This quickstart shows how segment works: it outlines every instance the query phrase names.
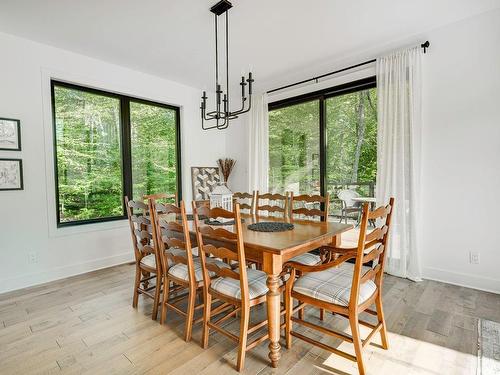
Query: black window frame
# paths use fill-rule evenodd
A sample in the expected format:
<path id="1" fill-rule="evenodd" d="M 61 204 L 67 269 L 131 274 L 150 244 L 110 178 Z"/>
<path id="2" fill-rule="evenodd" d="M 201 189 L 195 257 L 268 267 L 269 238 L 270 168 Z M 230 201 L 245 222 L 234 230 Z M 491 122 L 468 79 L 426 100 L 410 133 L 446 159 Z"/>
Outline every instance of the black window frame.
<path id="1" fill-rule="evenodd" d="M 320 192 L 322 196 L 326 195 L 327 182 L 326 180 L 327 176 L 326 169 L 327 157 L 326 116 L 326 108 L 325 101 L 330 98 L 347 94 L 367 89 L 376 88 L 377 84 L 376 80 L 376 76 L 371 76 L 366 78 L 335 86 L 288 98 L 268 103 L 268 111 L 284 108 L 299 104 L 316 100 L 319 100 L 319 110 L 320 152 Z"/>
<path id="2" fill-rule="evenodd" d="M 51 79 L 51 105 L 52 111 L 53 133 L 54 169 L 55 184 L 57 228 L 114 221 L 127 219 L 127 214 L 122 196 L 122 215 L 109 217 L 61 222 L 60 217 L 59 183 L 58 178 L 57 144 L 56 125 L 55 87 L 62 87 L 86 92 L 98 95 L 114 98 L 119 100 L 120 110 L 120 136 L 121 152 L 123 196 L 133 197 L 132 174 L 131 132 L 130 109 L 130 102 L 154 106 L 169 109 L 175 111 L 176 131 L 176 183 L 177 195 L 179 202 L 182 198 L 181 149 L 181 136 L 180 107 L 175 106 L 135 97 L 121 94 L 53 79 Z"/>

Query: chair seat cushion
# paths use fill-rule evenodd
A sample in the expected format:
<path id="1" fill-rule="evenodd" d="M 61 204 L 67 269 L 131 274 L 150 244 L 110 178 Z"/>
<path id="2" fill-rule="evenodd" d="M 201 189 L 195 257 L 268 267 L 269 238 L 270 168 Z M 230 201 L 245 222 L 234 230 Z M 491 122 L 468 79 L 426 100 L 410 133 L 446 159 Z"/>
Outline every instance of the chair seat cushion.
<path id="1" fill-rule="evenodd" d="M 319 300 L 343 306 L 348 306 L 349 302 L 353 277 L 354 264 L 350 263 L 343 263 L 338 267 L 329 269 L 324 271 L 308 273 L 298 278 L 293 287 L 293 291 Z M 360 286 L 360 290 L 358 304 L 365 302 L 376 290 L 376 285 L 371 279 Z M 364 266 L 362 270 L 362 274 L 370 270 L 370 267 Z"/>
<path id="2" fill-rule="evenodd" d="M 182 263 L 178 263 L 169 268 L 168 274 L 177 278 L 185 281 L 189 281 L 188 273 L 188 269 L 187 265 Z M 203 272 L 200 258 L 196 257 L 193 262 L 196 282 L 203 281 Z M 217 264 L 220 268 L 231 268 L 228 264 L 222 261 L 217 259 L 211 258 L 210 262 Z M 208 271 L 209 277 L 214 277 L 215 273 L 211 271 Z"/>
<path id="3" fill-rule="evenodd" d="M 315 265 L 321 262 L 321 258 L 318 255 L 310 253 L 305 253 L 294 257 L 289 260 L 291 261 L 306 265 Z"/>
<path id="4" fill-rule="evenodd" d="M 177 255 L 180 255 L 185 254 L 185 250 L 177 247 L 172 247 L 166 250 L 169 254 L 170 253 Z M 198 256 L 199 252 L 198 251 L 198 247 L 192 247 L 191 249 L 193 257 L 194 256 Z"/>
<path id="5" fill-rule="evenodd" d="M 247 268 L 247 272 L 249 292 L 249 299 L 251 300 L 266 294 L 268 290 L 266 283 L 267 278 L 267 274 L 263 271 Z M 227 277 L 219 277 L 211 281 L 211 288 L 217 292 L 237 299 L 241 299 L 241 294 L 240 281 L 238 280 Z M 234 271 L 239 273 L 239 268 Z"/>
<path id="6" fill-rule="evenodd" d="M 141 259 L 140 263 L 145 266 L 156 269 L 156 263 L 155 254 L 148 254 Z"/>

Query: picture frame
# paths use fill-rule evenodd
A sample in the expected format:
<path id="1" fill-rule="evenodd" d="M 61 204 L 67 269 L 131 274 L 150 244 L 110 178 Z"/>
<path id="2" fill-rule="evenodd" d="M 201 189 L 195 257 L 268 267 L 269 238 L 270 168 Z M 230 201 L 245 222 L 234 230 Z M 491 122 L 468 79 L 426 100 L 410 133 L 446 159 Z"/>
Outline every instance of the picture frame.
<path id="1" fill-rule="evenodd" d="M 23 170 L 22 159 L 0 158 L 0 191 L 17 190 L 24 190 L 23 174 Z"/>
<path id="2" fill-rule="evenodd" d="M 209 195 L 212 191 L 221 181 L 219 167 L 191 167 L 191 174 L 192 186 L 193 198 L 195 201 L 202 200 L 209 200 Z"/>
<path id="3" fill-rule="evenodd" d="M 20 120 L 16 119 L 6 118 L 0 117 L 0 150 L 5 151 L 21 151 L 21 137 Z"/>

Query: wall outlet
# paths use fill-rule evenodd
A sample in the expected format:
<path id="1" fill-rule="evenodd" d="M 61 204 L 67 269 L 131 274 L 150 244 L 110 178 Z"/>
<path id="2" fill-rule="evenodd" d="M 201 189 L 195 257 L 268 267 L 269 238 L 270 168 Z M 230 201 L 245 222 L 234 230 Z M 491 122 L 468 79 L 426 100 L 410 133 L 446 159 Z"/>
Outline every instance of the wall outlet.
<path id="1" fill-rule="evenodd" d="M 469 252 L 469 260 L 470 264 L 479 264 L 480 262 L 480 256 L 478 252 L 471 252 L 473 251 Z"/>
<path id="2" fill-rule="evenodd" d="M 29 264 L 37 264 L 38 262 L 38 252 L 29 252 L 29 256 L 28 261 Z"/>

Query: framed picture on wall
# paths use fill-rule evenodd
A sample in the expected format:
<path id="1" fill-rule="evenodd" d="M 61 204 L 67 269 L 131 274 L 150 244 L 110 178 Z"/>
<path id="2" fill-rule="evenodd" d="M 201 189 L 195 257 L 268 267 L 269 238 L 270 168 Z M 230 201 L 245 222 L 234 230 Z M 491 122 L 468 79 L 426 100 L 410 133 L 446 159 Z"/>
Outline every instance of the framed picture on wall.
<path id="1" fill-rule="evenodd" d="M 0 117 L 0 150 L 19 151 L 21 150 L 21 141 L 20 124 L 20 120 L 15 119 L 3 118 Z"/>
<path id="2" fill-rule="evenodd" d="M 0 191 L 5 190 L 23 190 L 23 180 L 22 159 L 10 159 L 0 158 Z"/>

